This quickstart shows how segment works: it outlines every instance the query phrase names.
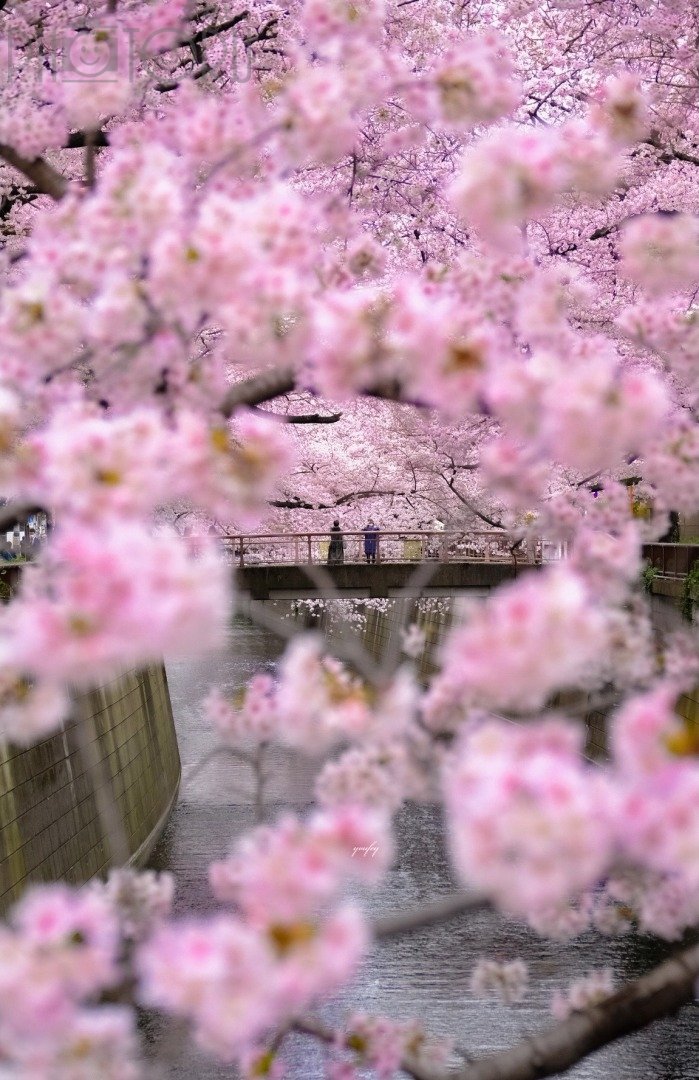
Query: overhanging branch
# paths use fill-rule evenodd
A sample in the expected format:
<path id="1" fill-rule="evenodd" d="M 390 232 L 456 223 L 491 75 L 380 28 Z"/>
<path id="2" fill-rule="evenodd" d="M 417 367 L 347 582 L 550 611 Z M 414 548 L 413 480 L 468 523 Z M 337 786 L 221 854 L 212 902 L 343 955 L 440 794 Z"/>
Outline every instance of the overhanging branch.
<path id="1" fill-rule="evenodd" d="M 598 1005 L 578 1013 L 539 1035 L 525 1039 L 510 1050 L 490 1056 L 465 1066 L 452 1074 L 453 1080 L 541 1080 L 546 1077 L 560 1075 L 590 1053 L 622 1037 L 641 1029 L 656 1019 L 674 1014 L 680 1007 L 694 998 L 696 981 L 699 976 L 699 946 L 695 946 L 656 968 Z"/>
<path id="2" fill-rule="evenodd" d="M 268 505 L 273 507 L 286 509 L 325 510 L 331 510 L 348 504 L 355 500 L 359 501 L 375 497 L 391 496 L 395 497 L 407 495 L 404 491 L 370 489 L 368 490 L 348 493 L 329 503 L 311 503 L 296 497 L 277 500 L 270 500 Z"/>
<path id="3" fill-rule="evenodd" d="M 242 380 L 231 386 L 221 405 L 221 412 L 229 418 L 237 408 L 256 406 L 297 389 L 295 370 L 289 366 L 269 370 Z M 423 402 L 402 396 L 402 387 L 396 380 L 377 384 L 357 392 L 360 396 L 371 397 L 424 408 L 429 407 Z"/>
<path id="4" fill-rule="evenodd" d="M 40 157 L 32 160 L 23 157 L 12 147 L 6 144 L 0 143 L 0 156 L 12 167 L 24 174 L 35 186 L 38 192 L 49 195 L 57 201 L 63 198 L 68 189 L 68 180 L 44 159 Z"/>
<path id="5" fill-rule="evenodd" d="M 291 392 L 296 387 L 296 376 L 294 371 L 290 366 L 277 369 L 271 369 L 236 383 L 230 388 L 221 406 L 221 410 L 226 417 L 230 417 L 237 408 L 254 406 Z"/>
<path id="6" fill-rule="evenodd" d="M 454 484 L 454 478 L 447 478 L 444 474 L 440 474 L 447 485 L 452 491 L 459 501 L 464 505 L 476 516 L 485 523 L 494 528 L 502 529 L 506 528 L 501 522 L 496 520 L 478 510 L 473 503 L 456 488 Z"/>
<path id="7" fill-rule="evenodd" d="M 315 413 L 313 414 L 281 414 L 286 423 L 295 424 L 332 424 L 337 422 L 342 418 L 342 413 L 324 414 Z"/>
<path id="8" fill-rule="evenodd" d="M 373 927 L 374 936 L 378 938 L 392 937 L 419 930 L 454 918 L 466 912 L 475 912 L 490 906 L 490 901 L 485 895 L 461 892 L 453 894 L 412 911 L 402 912 L 375 920 Z"/>
<path id="9" fill-rule="evenodd" d="M 29 516 L 40 513 L 47 513 L 45 508 L 30 502 L 24 503 L 18 503 L 10 501 L 0 507 L 0 531 L 4 532 L 13 529 L 16 524 L 22 525 L 26 522 Z"/>
<path id="10" fill-rule="evenodd" d="M 294 414 L 274 413 L 255 406 L 251 408 L 253 412 L 292 424 L 332 424 L 337 422 L 342 418 L 343 413 L 323 414 L 318 413 L 306 414 Z"/>

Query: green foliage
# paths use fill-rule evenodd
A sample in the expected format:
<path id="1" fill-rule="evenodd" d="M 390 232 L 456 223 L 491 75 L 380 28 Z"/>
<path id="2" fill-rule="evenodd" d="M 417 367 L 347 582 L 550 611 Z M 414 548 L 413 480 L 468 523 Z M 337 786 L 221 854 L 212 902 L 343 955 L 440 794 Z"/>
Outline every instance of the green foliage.
<path id="1" fill-rule="evenodd" d="M 681 601 L 681 610 L 683 615 L 688 621 L 692 621 L 694 604 L 699 603 L 699 562 L 697 562 L 684 580 Z"/>
<path id="2" fill-rule="evenodd" d="M 12 587 L 5 577 L 5 570 L 0 568 L 0 603 L 7 603 L 11 599 L 12 593 Z"/>
<path id="3" fill-rule="evenodd" d="M 652 586 L 654 581 L 657 577 L 659 572 L 656 567 L 651 564 L 646 564 L 642 570 L 641 577 L 644 591 L 648 593 L 652 593 Z"/>

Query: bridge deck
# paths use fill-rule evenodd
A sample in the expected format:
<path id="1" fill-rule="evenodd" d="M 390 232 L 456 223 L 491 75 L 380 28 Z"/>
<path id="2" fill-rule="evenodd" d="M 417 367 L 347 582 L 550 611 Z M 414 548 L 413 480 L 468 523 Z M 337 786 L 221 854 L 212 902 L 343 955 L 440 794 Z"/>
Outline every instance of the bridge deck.
<path id="1" fill-rule="evenodd" d="M 515 563 L 452 562 L 446 563 L 423 564 L 419 567 L 406 563 L 383 563 L 375 565 L 348 563 L 321 568 L 307 565 L 247 566 L 237 569 L 236 576 L 239 590 L 250 594 L 256 600 L 299 598 L 327 596 L 332 593 L 349 598 L 388 598 L 399 595 L 426 596 L 450 595 L 466 590 L 487 591 L 516 575 Z"/>

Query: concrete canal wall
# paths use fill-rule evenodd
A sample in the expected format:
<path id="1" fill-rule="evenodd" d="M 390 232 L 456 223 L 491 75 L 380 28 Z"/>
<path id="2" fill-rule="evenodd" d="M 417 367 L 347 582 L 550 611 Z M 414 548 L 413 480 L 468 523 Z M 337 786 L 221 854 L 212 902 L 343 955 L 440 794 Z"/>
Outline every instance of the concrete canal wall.
<path id="1" fill-rule="evenodd" d="M 414 622 L 424 631 L 426 647 L 418 665 L 418 674 L 425 683 L 436 670 L 438 648 L 454 617 L 454 606 L 458 599 L 448 601 L 434 601 L 420 604 L 413 600 L 407 600 L 402 603 L 410 605 L 407 615 L 405 607 L 397 626 L 405 625 Z M 586 730 L 586 754 L 593 759 L 603 759 L 607 754 L 607 711 L 584 711 L 586 697 L 577 692 L 570 694 L 560 693 L 554 703 L 565 713 L 566 705 L 574 707 L 578 715 L 583 707 Z M 681 582 L 669 582 L 678 588 L 664 590 L 665 579 L 658 590 L 655 581 L 652 605 L 652 618 L 654 629 L 660 636 L 687 625 L 680 617 L 678 599 Z M 364 644 L 377 659 L 391 646 L 397 623 L 390 613 L 379 610 L 369 610 L 362 635 Z M 699 724 L 699 686 L 681 696 L 677 704 L 678 714 L 693 723 Z"/>
<path id="2" fill-rule="evenodd" d="M 58 880 L 78 883 L 105 872 L 109 863 L 109 851 L 98 813 L 99 785 L 108 785 L 121 817 L 132 865 L 146 861 L 166 822 L 177 795 L 180 777 L 180 761 L 164 666 L 160 665 L 141 671 L 130 671 L 90 692 L 76 695 L 73 716 L 60 732 L 27 749 L 0 745 L 0 912 L 4 912 L 29 883 Z M 82 718 L 92 744 L 92 754 L 100 763 L 99 770 L 87 770 L 77 740 L 76 723 Z"/>

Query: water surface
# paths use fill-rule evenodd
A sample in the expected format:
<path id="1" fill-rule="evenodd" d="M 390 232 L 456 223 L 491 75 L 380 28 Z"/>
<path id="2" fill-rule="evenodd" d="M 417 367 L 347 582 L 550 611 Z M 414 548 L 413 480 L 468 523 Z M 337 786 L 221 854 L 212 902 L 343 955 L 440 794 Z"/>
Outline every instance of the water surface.
<path id="1" fill-rule="evenodd" d="M 503 1049 L 552 1023 L 548 1008 L 551 992 L 595 967 L 612 966 L 619 981 L 637 977 L 673 950 L 641 936 L 607 939 L 591 934 L 564 945 L 548 942 L 490 912 L 464 915 L 448 923 L 380 944 L 343 1000 L 325 1007 L 324 1016 L 330 1022 L 347 1008 L 400 1018 L 419 1016 L 430 1032 L 455 1035 L 457 1043 L 475 1056 Z M 232 626 L 227 647 L 203 660 L 170 662 L 167 669 L 182 758 L 184 783 L 180 799 L 152 861 L 156 868 L 173 870 L 178 880 L 177 911 L 201 913 L 214 907 L 207 883 L 208 862 L 225 855 L 233 838 L 253 824 L 252 781 L 246 766 L 227 759 L 216 759 L 188 785 L 187 774 L 215 746 L 213 736 L 199 718 L 199 705 L 212 680 L 230 691 L 241 686 L 259 667 L 272 664 L 282 649 L 274 635 L 239 617 Z M 565 1074 L 575 1080 L 699 1080 L 698 1006 L 692 1005 L 670 1018 L 595 1054 Z M 396 819 L 397 861 L 383 888 L 368 903 L 372 915 L 379 915 L 446 895 L 454 888 L 440 839 L 439 814 L 435 807 L 409 806 Z M 474 962 L 481 955 L 503 959 L 522 957 L 530 967 L 533 989 L 525 1002 L 513 1009 L 474 999 L 467 986 Z M 231 1069 L 204 1056 L 188 1043 L 176 1039 L 172 1025 L 159 1021 L 150 1027 L 160 1054 L 169 1058 L 166 1074 L 174 1080 L 221 1080 L 232 1077 Z M 314 769 L 311 763 L 281 755 L 269 790 L 270 818 L 285 804 L 301 812 L 309 806 Z M 289 1080 L 323 1080 L 322 1054 L 309 1039 L 293 1037 L 285 1050 Z"/>

